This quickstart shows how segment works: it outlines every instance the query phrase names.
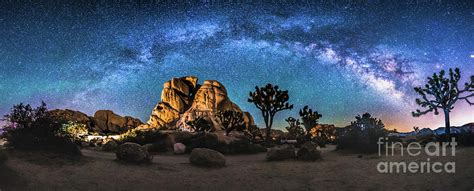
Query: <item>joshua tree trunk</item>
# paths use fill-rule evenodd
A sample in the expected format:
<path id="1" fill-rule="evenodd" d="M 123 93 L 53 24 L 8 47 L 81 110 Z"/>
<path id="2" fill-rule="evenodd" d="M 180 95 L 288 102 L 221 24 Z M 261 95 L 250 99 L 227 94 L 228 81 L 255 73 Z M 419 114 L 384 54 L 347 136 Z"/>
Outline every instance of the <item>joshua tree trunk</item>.
<path id="1" fill-rule="evenodd" d="M 446 138 L 450 139 L 450 117 L 449 115 L 450 111 L 448 110 L 444 110 L 445 120 L 445 130 Z M 447 141 L 449 141 L 448 139 Z"/>

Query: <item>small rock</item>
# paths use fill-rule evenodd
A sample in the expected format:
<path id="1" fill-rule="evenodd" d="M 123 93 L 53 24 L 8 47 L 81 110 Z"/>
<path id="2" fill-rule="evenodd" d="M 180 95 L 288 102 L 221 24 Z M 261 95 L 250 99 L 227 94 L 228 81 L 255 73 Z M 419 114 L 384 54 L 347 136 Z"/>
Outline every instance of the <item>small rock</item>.
<path id="1" fill-rule="evenodd" d="M 174 153 L 177 154 L 184 154 L 186 150 L 186 146 L 184 144 L 180 143 L 175 143 L 173 147 L 174 149 Z"/>
<path id="2" fill-rule="evenodd" d="M 226 162 L 224 155 L 217 151 L 211 149 L 201 148 L 196 148 L 192 150 L 190 158 L 190 162 L 195 165 L 199 166 L 210 167 L 221 167 L 225 166 Z"/>

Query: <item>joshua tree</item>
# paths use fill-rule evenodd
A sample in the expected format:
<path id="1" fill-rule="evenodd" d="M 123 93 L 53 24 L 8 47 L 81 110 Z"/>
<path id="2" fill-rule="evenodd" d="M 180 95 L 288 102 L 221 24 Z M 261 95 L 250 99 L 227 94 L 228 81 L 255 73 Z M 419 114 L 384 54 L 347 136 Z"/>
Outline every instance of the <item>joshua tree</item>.
<path id="1" fill-rule="evenodd" d="M 415 133 L 418 133 L 420 129 L 418 128 L 420 127 L 414 126 L 413 128 Z"/>
<path id="2" fill-rule="evenodd" d="M 254 143 L 257 142 L 257 138 L 261 138 L 259 139 L 263 140 L 263 137 L 261 132 L 259 128 L 255 125 L 251 125 L 249 126 L 244 130 L 244 134 L 251 139 Z"/>
<path id="3" fill-rule="evenodd" d="M 413 117 L 418 117 L 425 114 L 432 112 L 436 115 L 438 115 L 440 110 L 444 111 L 445 121 L 445 133 L 449 138 L 450 134 L 450 118 L 449 114 L 454 107 L 454 104 L 459 100 L 465 100 L 469 105 L 474 105 L 474 103 L 469 100 L 470 97 L 474 97 L 474 76 L 470 76 L 470 82 L 464 84 L 464 88 L 460 89 L 458 83 L 461 78 L 460 70 L 457 67 L 455 70 L 449 69 L 449 77 L 445 77 L 445 71 L 441 70 L 438 74 L 434 73 L 432 77 L 428 77 L 428 82 L 424 88 L 420 87 L 415 87 L 414 90 L 422 97 L 416 99 L 416 103 L 420 106 L 426 110 L 422 111 L 418 109 L 414 112 L 412 112 Z"/>
<path id="4" fill-rule="evenodd" d="M 266 127 L 266 144 L 270 145 L 271 129 L 274 117 L 276 113 L 283 110 L 291 109 L 294 107 L 288 103 L 289 97 L 287 91 L 280 90 L 278 86 L 273 86 L 272 84 L 268 84 L 264 87 L 255 87 L 256 91 L 254 92 L 250 92 L 248 101 L 255 104 L 256 107 L 261 111 Z"/>
<path id="5" fill-rule="evenodd" d="M 209 132 L 212 128 L 211 123 L 202 117 L 200 116 L 198 117 L 192 121 L 188 121 L 187 124 L 188 125 L 192 128 L 194 132 Z"/>
<path id="6" fill-rule="evenodd" d="M 244 122 L 243 113 L 241 112 L 231 110 L 227 110 L 225 111 L 218 111 L 216 115 L 224 129 L 226 133 L 226 135 L 229 135 L 230 132 L 234 130 L 236 130 L 240 131 L 244 130 L 245 126 Z"/>
<path id="7" fill-rule="evenodd" d="M 313 112 L 312 109 L 309 109 L 308 106 L 304 106 L 304 108 L 302 109 L 300 109 L 299 114 L 302 120 L 304 126 L 306 130 L 306 138 L 309 140 L 311 137 L 311 129 L 315 127 L 318 123 L 318 120 L 323 116 L 316 111 Z"/>
<path id="8" fill-rule="evenodd" d="M 290 125 L 286 127 L 287 130 L 290 137 L 294 138 L 298 140 L 299 139 L 305 135 L 305 131 L 301 126 L 301 124 L 299 120 L 292 117 L 290 117 L 284 120 Z"/>

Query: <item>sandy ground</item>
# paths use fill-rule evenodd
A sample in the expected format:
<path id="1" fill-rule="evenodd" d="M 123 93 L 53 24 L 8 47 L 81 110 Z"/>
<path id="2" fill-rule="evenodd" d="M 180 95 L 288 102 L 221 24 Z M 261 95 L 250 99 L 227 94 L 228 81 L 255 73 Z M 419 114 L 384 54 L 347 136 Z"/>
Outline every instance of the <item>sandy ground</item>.
<path id="1" fill-rule="evenodd" d="M 5 167 L 0 168 L 0 191 L 11 190 L 467 190 L 472 191 L 474 187 L 474 148 L 458 148 L 455 157 L 430 157 L 431 161 L 456 162 L 456 173 L 452 174 L 443 173 L 417 174 L 406 173 L 394 174 L 380 174 L 376 168 L 379 161 L 426 161 L 426 156 L 412 157 L 379 157 L 375 155 L 362 155 L 346 153 L 335 151 L 333 145 L 323 149 L 323 159 L 315 162 L 288 161 L 276 162 L 265 162 L 265 154 L 226 156 L 227 167 L 219 169 L 212 169 L 196 167 L 189 164 L 187 155 L 155 155 L 153 164 L 143 165 L 133 165 L 116 162 L 114 154 L 90 150 L 83 150 L 84 157 L 78 160 L 50 154 L 15 152 L 9 151 L 10 158 Z"/>

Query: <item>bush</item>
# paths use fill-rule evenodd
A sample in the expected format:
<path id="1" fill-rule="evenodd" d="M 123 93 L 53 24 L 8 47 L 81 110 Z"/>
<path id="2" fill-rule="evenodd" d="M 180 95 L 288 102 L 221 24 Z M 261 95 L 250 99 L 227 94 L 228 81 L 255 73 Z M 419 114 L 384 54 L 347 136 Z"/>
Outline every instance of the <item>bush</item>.
<path id="1" fill-rule="evenodd" d="M 65 134 L 61 131 L 63 122 L 54 120 L 48 115 L 46 104 L 43 103 L 35 109 L 28 105 L 19 104 L 14 106 L 9 114 L 5 115 L 6 120 L 8 123 L 4 130 L 5 130 L 4 135 L 10 146 L 14 147 L 15 149 L 26 150 L 45 150 L 67 154 L 80 155 L 80 150 L 74 143 L 69 135 Z"/>
<path id="2" fill-rule="evenodd" d="M 176 143 L 181 143 L 185 145 L 190 145 L 191 141 L 195 136 L 196 138 L 196 134 L 189 132 L 184 131 L 180 131 L 175 133 L 174 134 L 174 139 Z"/>
<path id="3" fill-rule="evenodd" d="M 89 132 L 85 124 L 78 123 L 69 121 L 68 123 L 62 125 L 61 132 L 62 134 L 67 135 L 68 135 L 77 143 L 83 142 L 86 138 L 89 133 Z"/>
<path id="4" fill-rule="evenodd" d="M 378 144 L 377 144 L 379 137 L 385 137 L 387 133 L 381 120 L 374 118 L 372 118 L 370 114 L 366 113 L 361 116 L 356 116 L 356 121 L 352 122 L 350 126 L 346 127 L 345 132 L 341 136 L 338 141 L 337 149 L 340 150 L 346 149 L 364 153 L 374 153 L 378 151 Z"/>
<path id="5" fill-rule="evenodd" d="M 137 143 L 138 144 L 143 145 L 151 143 L 154 143 L 162 140 L 168 135 L 162 133 L 157 130 L 152 129 L 150 130 L 142 130 L 132 129 L 121 135 L 118 141 L 122 143 L 129 142 Z"/>
<path id="6" fill-rule="evenodd" d="M 200 133 L 196 135 L 190 140 L 189 146 L 188 144 L 187 147 L 187 152 L 189 152 L 195 148 L 206 148 L 216 150 L 221 150 L 221 149 L 224 145 L 224 143 L 221 143 L 218 139 L 217 135 L 210 133 Z"/>
<path id="7" fill-rule="evenodd" d="M 8 157 L 4 150 L 0 149 L 0 165 L 3 165 L 8 159 Z"/>

